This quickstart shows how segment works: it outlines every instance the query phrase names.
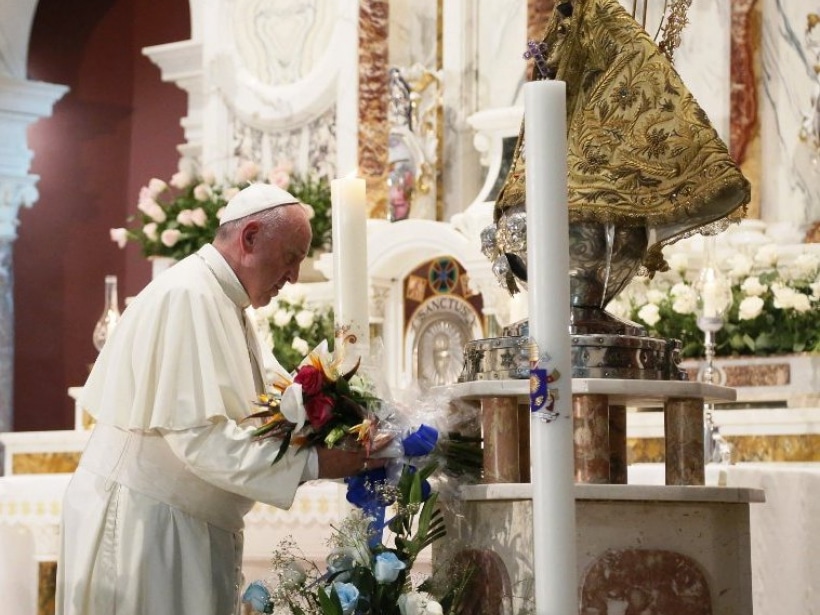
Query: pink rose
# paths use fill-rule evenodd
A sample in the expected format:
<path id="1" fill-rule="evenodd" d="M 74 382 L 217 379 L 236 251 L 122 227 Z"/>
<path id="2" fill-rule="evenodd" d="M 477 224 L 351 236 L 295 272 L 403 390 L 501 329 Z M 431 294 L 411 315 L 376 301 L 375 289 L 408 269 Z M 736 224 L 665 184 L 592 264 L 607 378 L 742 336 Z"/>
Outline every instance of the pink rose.
<path id="1" fill-rule="evenodd" d="M 124 228 L 111 228 L 110 231 L 110 237 L 112 241 L 116 242 L 119 248 L 124 248 L 127 243 L 128 239 L 127 230 Z"/>
<path id="2" fill-rule="evenodd" d="M 271 170 L 268 176 L 268 179 L 270 183 L 285 190 L 289 187 L 290 181 L 290 174 L 285 170 L 277 167 Z"/>
<path id="3" fill-rule="evenodd" d="M 192 210 L 188 209 L 184 210 L 180 211 L 176 218 L 177 222 L 183 225 L 188 226 L 193 226 L 192 214 Z"/>
<path id="4" fill-rule="evenodd" d="M 314 429 L 318 430 L 328 422 L 332 418 L 333 414 L 332 410 L 334 405 L 332 398 L 324 394 L 319 394 L 306 399 L 305 408 L 308 420 Z"/>
<path id="5" fill-rule="evenodd" d="M 302 385 L 303 390 L 306 395 L 316 395 L 320 393 L 325 384 L 325 378 L 322 370 L 310 365 L 305 365 L 299 369 L 293 381 Z"/>
<path id="6" fill-rule="evenodd" d="M 148 189 L 152 196 L 156 197 L 157 195 L 166 190 L 167 190 L 168 186 L 163 180 L 157 178 L 153 178 L 149 180 Z"/>
<path id="7" fill-rule="evenodd" d="M 177 172 L 172 176 L 170 181 L 170 185 L 178 189 L 184 189 L 194 180 L 188 172 L 183 170 Z"/>
<path id="8" fill-rule="evenodd" d="M 205 227 L 207 223 L 208 219 L 207 213 L 205 212 L 203 208 L 200 207 L 193 210 L 191 215 L 191 219 L 194 224 L 199 227 Z"/>
<path id="9" fill-rule="evenodd" d="M 160 239 L 163 244 L 168 247 L 173 247 L 178 241 L 181 235 L 180 231 L 176 229 L 167 229 L 161 233 Z"/>
<path id="10" fill-rule="evenodd" d="M 201 183 L 194 188 L 193 195 L 196 200 L 201 202 L 205 202 L 211 199 L 211 189 L 207 184 Z"/>
<path id="11" fill-rule="evenodd" d="M 256 179 L 259 173 L 259 167 L 255 162 L 248 160 L 242 162 L 237 170 L 235 178 L 238 183 L 242 184 Z"/>

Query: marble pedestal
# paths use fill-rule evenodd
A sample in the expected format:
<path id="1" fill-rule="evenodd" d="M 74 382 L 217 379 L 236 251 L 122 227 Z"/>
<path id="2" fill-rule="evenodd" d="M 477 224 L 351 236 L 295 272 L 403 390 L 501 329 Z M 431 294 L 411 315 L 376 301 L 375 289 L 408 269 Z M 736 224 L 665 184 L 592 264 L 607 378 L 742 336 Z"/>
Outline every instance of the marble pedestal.
<path id="1" fill-rule="evenodd" d="M 664 406 L 666 485 L 704 485 L 704 402 L 734 401 L 737 395 L 732 388 L 698 382 L 593 378 L 572 378 L 572 408 L 574 425 L 575 481 L 583 483 L 626 483 L 626 408 Z M 527 482 L 529 478 L 529 379 L 506 379 L 463 382 L 436 389 L 453 398 L 478 401 L 481 407 L 482 434 L 484 442 L 484 482 Z"/>
<path id="2" fill-rule="evenodd" d="M 678 615 L 749 615 L 752 611 L 749 503 L 764 501 L 763 492 L 757 489 L 697 486 L 579 485 L 575 486 L 577 542 L 577 569 L 580 615 L 614 615 L 620 613 L 674 613 Z M 496 587 L 510 587 L 501 611 L 517 613 L 531 604 L 533 594 L 531 485 L 518 483 L 477 485 L 462 488 L 464 500 L 449 521 L 447 542 L 453 550 L 465 545 L 474 550 L 488 550 L 499 556 L 510 583 L 495 583 Z"/>

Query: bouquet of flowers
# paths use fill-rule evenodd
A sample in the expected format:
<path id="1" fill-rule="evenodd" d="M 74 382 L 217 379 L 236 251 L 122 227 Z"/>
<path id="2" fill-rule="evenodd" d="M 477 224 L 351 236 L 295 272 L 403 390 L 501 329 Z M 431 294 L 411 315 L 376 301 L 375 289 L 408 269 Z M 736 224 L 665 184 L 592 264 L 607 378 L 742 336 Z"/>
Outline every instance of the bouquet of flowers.
<path id="1" fill-rule="evenodd" d="M 328 350 L 327 342 L 323 341 L 303 361 L 292 376 L 278 375 L 271 392 L 261 395 L 255 404 L 265 409 L 253 413 L 249 418 L 265 419 L 265 423 L 255 430 L 254 437 L 261 439 L 273 437 L 283 441 L 274 463 L 282 457 L 292 443 L 302 447 L 320 444 L 329 447 L 341 445 L 370 447 L 378 421 L 374 406 L 381 402 L 364 380 L 356 375 L 360 362 L 343 374 L 340 369 L 344 356 L 343 351 L 334 357 Z"/>
<path id="2" fill-rule="evenodd" d="M 807 249 L 787 262 L 780 262 L 775 244 L 761 246 L 751 257 L 739 251 L 724 259 L 724 283 L 729 286 L 732 299 L 722 327 L 716 334 L 716 356 L 764 356 L 787 353 L 820 352 L 820 257 Z M 650 335 L 681 340 L 683 358 L 703 356 L 703 333 L 697 328 L 696 315 L 698 294 L 694 284 L 697 273 L 689 270 L 686 254 L 675 253 L 668 259 L 670 271 L 656 274 L 654 278 L 636 277 L 630 284 L 608 307 L 613 314 L 645 324 Z"/>
<path id="3" fill-rule="evenodd" d="M 443 517 L 437 505 L 437 495 L 427 481 L 437 466 L 428 465 L 420 469 L 410 464 L 404 464 L 396 482 L 389 481 L 383 468 L 379 477 L 375 473 L 358 478 L 349 486 L 348 499 L 358 506 L 335 528 L 324 571 L 300 554 L 291 541 L 285 541 L 274 554 L 271 579 L 252 582 L 244 593 L 243 600 L 259 613 L 289 612 L 295 615 L 318 613 L 325 615 L 350 615 L 354 613 L 367 613 L 388 615 L 427 614 L 443 614 L 442 604 L 424 591 L 424 585 L 413 586 L 411 571 L 419 553 L 446 534 Z M 369 514 L 371 504 L 379 506 L 394 505 L 396 514 L 386 525 L 394 537 L 392 541 L 384 541 L 382 528 Z M 447 605 L 449 596 L 443 599 Z"/>
<path id="4" fill-rule="evenodd" d="M 290 162 L 280 162 L 265 175 L 253 161 L 244 161 L 238 167 L 232 179 L 218 182 L 213 172 L 207 171 L 197 174 L 184 171 L 176 172 L 168 182 L 154 177 L 140 190 L 137 208 L 139 212 L 129 218 L 130 228 L 115 228 L 110 230 L 110 238 L 123 249 L 130 240 L 139 243 L 145 257 L 160 256 L 169 257 L 179 260 L 195 252 L 202 246 L 212 241 L 224 208 L 230 198 L 249 183 L 264 181 L 286 189 L 305 205 L 310 217 L 313 234 L 310 252 L 320 249 L 329 249 L 331 236 L 330 187 L 326 177 L 294 174 Z"/>

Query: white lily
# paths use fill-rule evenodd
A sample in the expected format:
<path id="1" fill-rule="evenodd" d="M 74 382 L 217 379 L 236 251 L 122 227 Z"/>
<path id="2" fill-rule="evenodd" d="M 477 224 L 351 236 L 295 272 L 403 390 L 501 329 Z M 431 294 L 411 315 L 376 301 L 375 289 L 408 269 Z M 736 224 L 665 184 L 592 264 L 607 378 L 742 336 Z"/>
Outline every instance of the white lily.
<path id="1" fill-rule="evenodd" d="M 301 384 L 297 383 L 292 383 L 283 392 L 280 404 L 280 410 L 285 418 L 290 422 L 295 424 L 295 431 L 299 431 L 305 424 L 307 417 L 303 401 L 302 388 Z"/>

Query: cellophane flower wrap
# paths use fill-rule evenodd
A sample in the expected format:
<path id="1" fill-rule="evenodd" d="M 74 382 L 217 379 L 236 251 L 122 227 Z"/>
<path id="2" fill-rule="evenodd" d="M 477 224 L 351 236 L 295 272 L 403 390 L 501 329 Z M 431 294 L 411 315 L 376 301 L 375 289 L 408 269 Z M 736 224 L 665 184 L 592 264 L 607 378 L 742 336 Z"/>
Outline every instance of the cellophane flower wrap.
<path id="1" fill-rule="evenodd" d="M 373 396 L 371 386 L 366 394 L 369 410 L 357 425 L 347 426 L 357 418 L 345 419 L 344 428 L 356 445 L 361 434 L 367 434 L 362 445 L 389 434 L 390 445 L 373 454 L 391 458 L 386 466 L 363 472 L 347 479 L 347 499 L 353 506 L 352 511 L 335 527 L 324 565 L 318 565 L 303 555 L 291 538 L 282 542 L 274 552 L 271 577 L 250 583 L 242 599 L 254 612 L 335 615 L 370 614 L 399 615 L 431 615 L 451 612 L 459 601 L 468 576 L 452 577 L 445 586 L 412 572 L 418 556 L 446 534 L 440 492 L 454 487 L 454 483 L 473 482 L 479 478 L 481 463 L 481 439 L 477 435 L 476 414 L 471 406 L 460 407 L 451 400 L 421 395 L 409 403 Z M 324 372 L 320 377 L 314 361 L 322 352 L 295 371 L 305 406 L 305 426 L 289 428 L 292 433 L 313 435 L 308 439 L 317 443 L 335 418 L 331 418 L 317 429 L 310 423 L 310 416 L 324 421 L 325 412 L 308 413 L 309 395 L 318 395 L 329 386 Z M 274 426 L 288 420 L 283 417 Z"/>

